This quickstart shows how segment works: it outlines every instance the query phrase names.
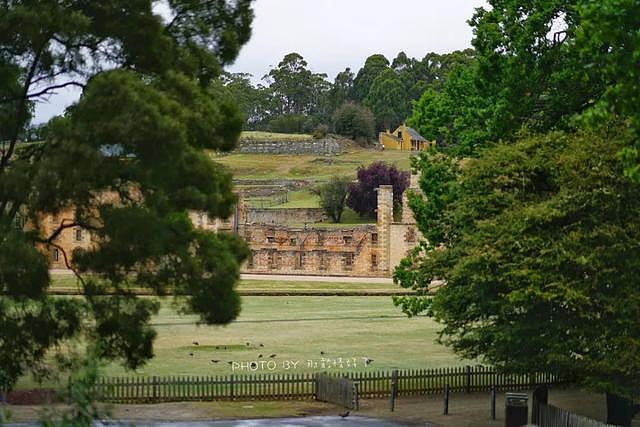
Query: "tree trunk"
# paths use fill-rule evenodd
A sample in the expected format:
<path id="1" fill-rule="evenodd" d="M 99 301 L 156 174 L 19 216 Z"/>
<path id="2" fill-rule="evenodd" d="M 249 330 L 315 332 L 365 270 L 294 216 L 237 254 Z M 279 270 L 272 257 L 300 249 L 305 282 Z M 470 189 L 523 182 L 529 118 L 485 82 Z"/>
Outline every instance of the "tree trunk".
<path id="1" fill-rule="evenodd" d="M 626 427 L 630 427 L 632 419 L 636 411 L 630 399 L 614 394 L 606 392 L 607 406 L 607 423 Z"/>

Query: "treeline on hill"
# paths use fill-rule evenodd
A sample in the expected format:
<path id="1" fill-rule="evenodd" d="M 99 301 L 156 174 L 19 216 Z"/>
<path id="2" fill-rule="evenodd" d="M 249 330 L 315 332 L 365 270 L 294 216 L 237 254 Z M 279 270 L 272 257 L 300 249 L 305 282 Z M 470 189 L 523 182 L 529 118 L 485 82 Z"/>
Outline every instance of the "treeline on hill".
<path id="1" fill-rule="evenodd" d="M 250 73 L 227 73 L 223 75 L 224 84 L 237 101 L 246 118 L 245 129 L 292 133 L 313 132 L 321 134 L 331 131 L 357 139 L 368 139 L 374 136 L 375 132 L 396 126 L 411 114 L 413 103 L 427 90 L 440 91 L 448 73 L 459 66 L 468 66 L 473 62 L 474 51 L 469 49 L 445 54 L 430 53 L 420 60 L 408 57 L 403 51 L 390 62 L 384 55 L 376 54 L 367 58 L 363 67 L 355 74 L 349 67 L 337 74 L 332 83 L 325 73 L 313 73 L 300 53 L 287 54 L 278 65 L 262 78 L 263 84 L 254 85 Z"/>

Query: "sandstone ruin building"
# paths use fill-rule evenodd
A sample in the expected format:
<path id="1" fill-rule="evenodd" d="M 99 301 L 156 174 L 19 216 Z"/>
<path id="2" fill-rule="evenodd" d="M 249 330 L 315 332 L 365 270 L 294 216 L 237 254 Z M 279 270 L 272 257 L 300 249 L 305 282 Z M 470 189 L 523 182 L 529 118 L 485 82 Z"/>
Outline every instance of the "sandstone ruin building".
<path id="1" fill-rule="evenodd" d="M 242 273 L 378 277 L 389 277 L 402 258 L 413 248 L 421 237 L 408 204 L 407 191 L 403 196 L 402 216 L 399 222 L 394 221 L 393 208 L 393 191 L 391 185 L 382 185 L 377 190 L 377 222 L 369 224 L 356 224 L 339 228 L 315 227 L 312 223 L 298 228 L 273 222 L 278 215 L 277 209 L 272 209 L 273 213 L 269 218 L 272 222 L 262 221 L 266 217 L 247 208 L 241 197 L 233 216 L 227 220 L 211 219 L 204 213 L 192 212 L 190 216 L 195 226 L 216 231 L 237 233 L 245 239 L 251 250 L 251 255 L 242 268 Z M 59 247 L 54 247 L 49 254 L 52 269 L 66 269 L 65 255 L 69 256 L 76 247 L 88 248 L 92 243 L 92 235 L 87 231 L 77 227 L 63 230 L 54 243 Z M 73 218 L 72 210 L 45 219 L 44 223 L 47 228 L 55 229 L 66 217 Z M 418 191 L 417 176 L 412 174 L 409 191 Z M 286 209 L 278 214 L 285 216 L 295 215 L 295 209 Z M 307 209 L 300 213 L 303 218 L 311 217 Z"/>

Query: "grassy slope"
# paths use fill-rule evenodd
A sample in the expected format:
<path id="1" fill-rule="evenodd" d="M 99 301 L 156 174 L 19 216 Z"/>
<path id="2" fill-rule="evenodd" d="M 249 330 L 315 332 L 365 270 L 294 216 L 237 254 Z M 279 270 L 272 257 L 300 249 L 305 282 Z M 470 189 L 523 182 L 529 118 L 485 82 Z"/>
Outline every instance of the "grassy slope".
<path id="1" fill-rule="evenodd" d="M 275 179 L 279 178 L 298 179 L 312 179 L 326 181 L 332 176 L 348 176 L 355 179 L 356 170 L 360 166 L 365 166 L 377 160 L 382 160 L 390 163 L 394 163 L 401 169 L 410 170 L 410 152 L 395 150 L 379 151 L 353 147 L 348 149 L 343 153 L 333 157 L 327 157 L 307 155 L 273 155 L 241 154 L 237 153 L 223 156 L 216 156 L 215 160 L 229 167 L 236 178 L 253 179 Z"/>

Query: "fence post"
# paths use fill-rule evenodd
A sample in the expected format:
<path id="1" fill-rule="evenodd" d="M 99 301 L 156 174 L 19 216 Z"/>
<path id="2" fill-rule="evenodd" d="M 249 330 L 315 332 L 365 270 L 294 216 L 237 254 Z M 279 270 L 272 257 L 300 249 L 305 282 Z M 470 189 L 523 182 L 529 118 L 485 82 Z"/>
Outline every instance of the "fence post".
<path id="1" fill-rule="evenodd" d="M 353 405 L 352 405 L 354 410 L 359 410 L 359 382 L 354 382 L 353 385 Z"/>
<path id="2" fill-rule="evenodd" d="M 444 387 L 444 406 L 443 415 L 448 415 L 449 411 L 449 385 L 447 382 Z"/>
<path id="3" fill-rule="evenodd" d="M 390 400 L 390 411 L 393 412 L 395 407 L 395 401 L 397 393 L 398 379 L 398 370 L 393 370 L 392 373 L 391 381 Z"/>
<path id="4" fill-rule="evenodd" d="M 466 393 L 470 393 L 471 391 L 471 366 L 467 365 L 465 367 L 465 389 Z"/>
<path id="5" fill-rule="evenodd" d="M 233 374 L 228 378 L 230 378 L 229 382 L 230 386 L 230 396 L 231 400 L 234 400 L 234 376 Z"/>
<path id="6" fill-rule="evenodd" d="M 152 378 L 152 395 L 154 403 L 158 402 L 157 401 L 158 396 L 157 389 L 158 388 L 157 383 L 157 378 L 158 377 L 154 376 Z"/>
<path id="7" fill-rule="evenodd" d="M 491 418 L 492 420 L 496 420 L 496 389 L 495 385 L 492 385 L 491 390 L 491 398 L 490 396 L 491 404 Z"/>

